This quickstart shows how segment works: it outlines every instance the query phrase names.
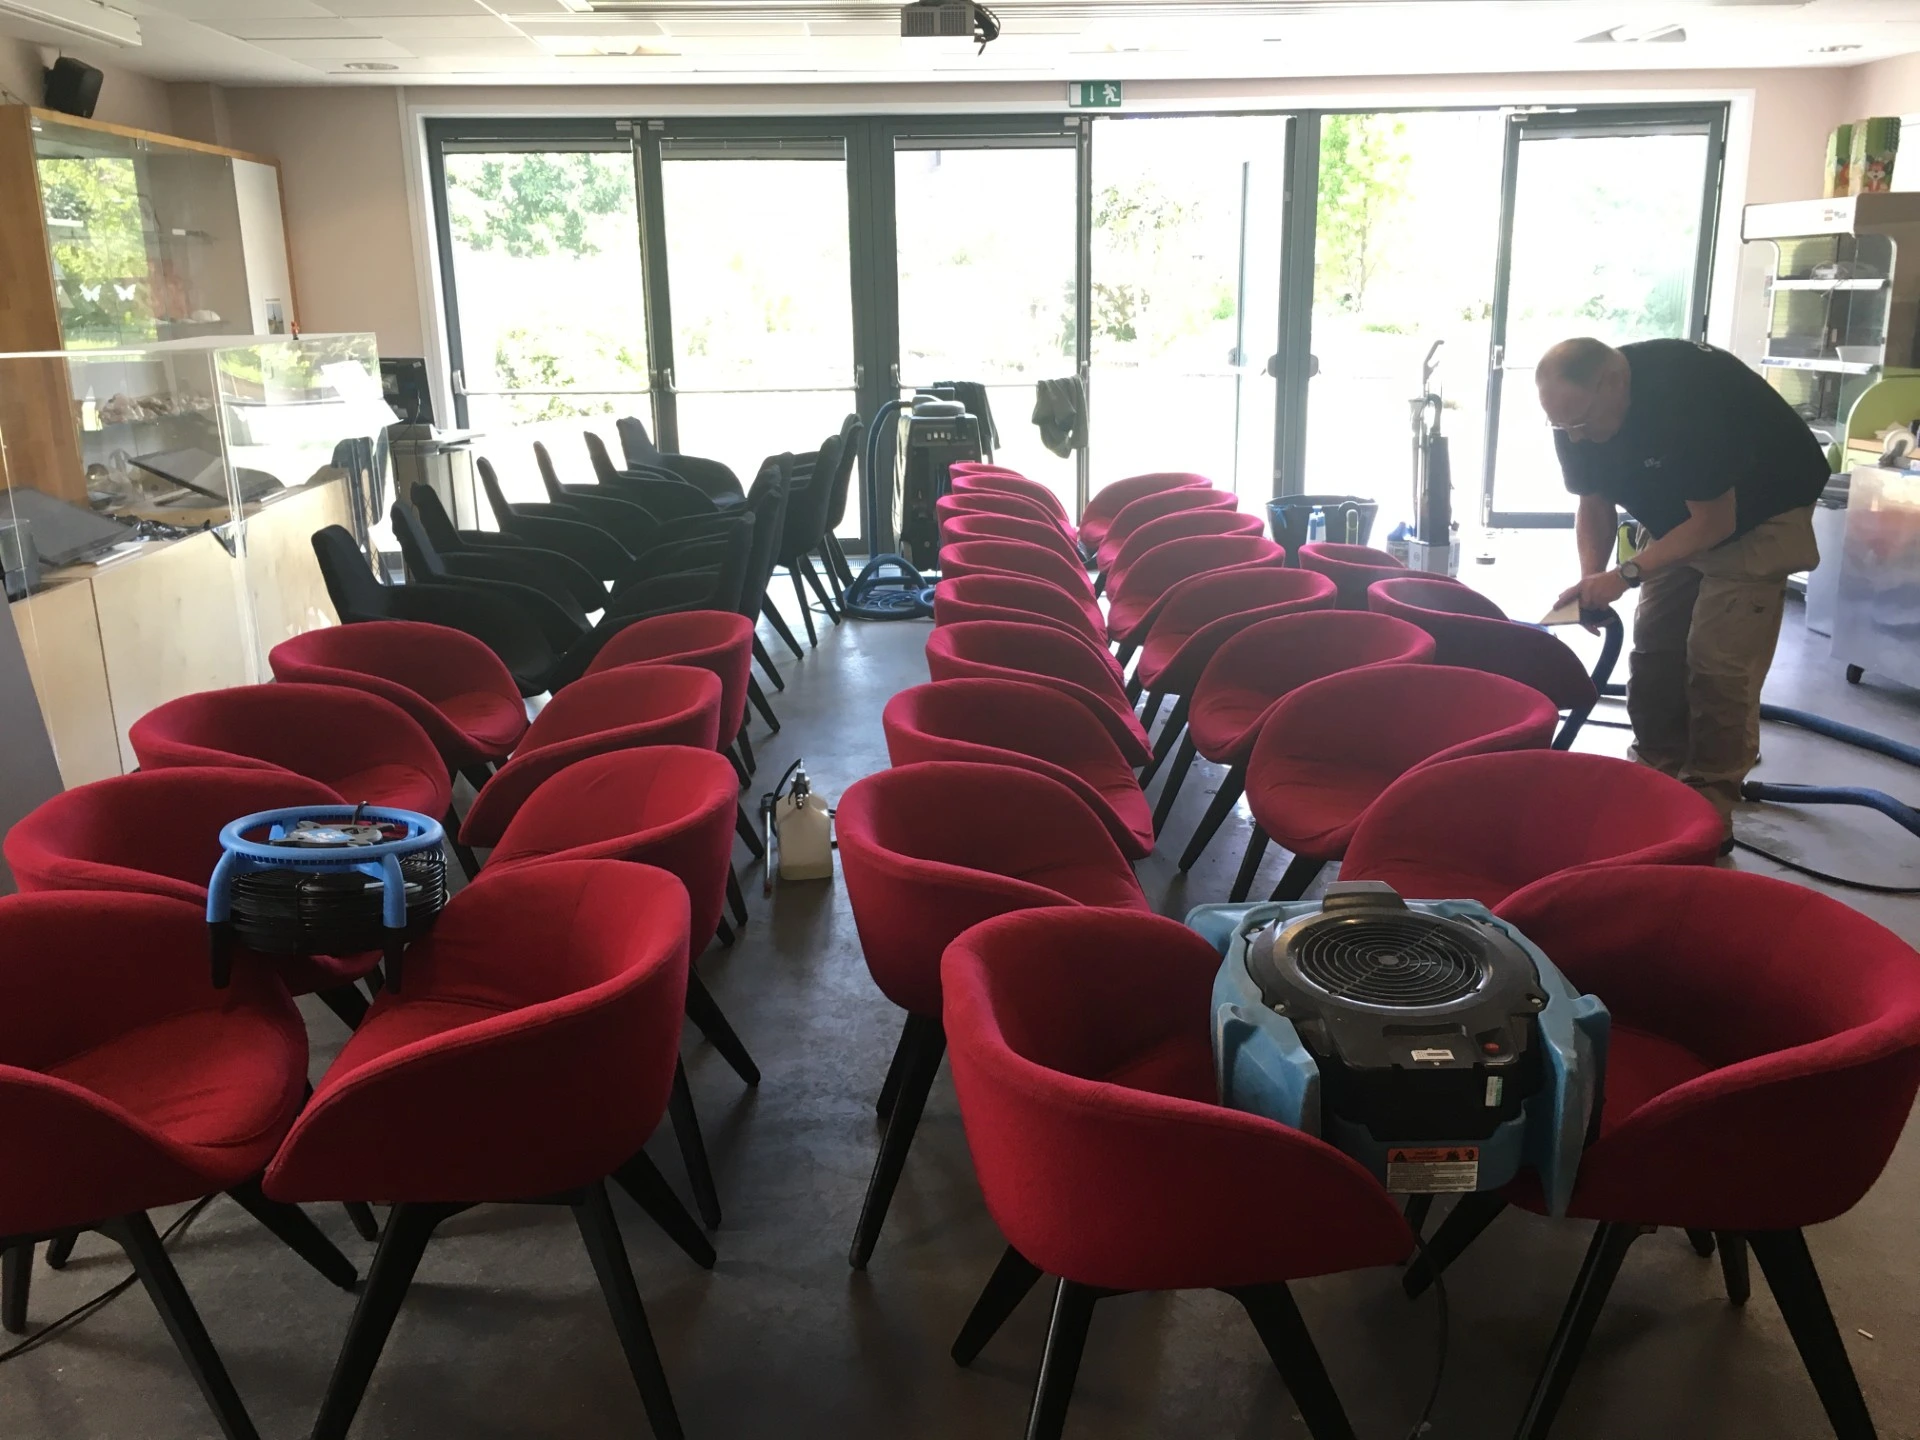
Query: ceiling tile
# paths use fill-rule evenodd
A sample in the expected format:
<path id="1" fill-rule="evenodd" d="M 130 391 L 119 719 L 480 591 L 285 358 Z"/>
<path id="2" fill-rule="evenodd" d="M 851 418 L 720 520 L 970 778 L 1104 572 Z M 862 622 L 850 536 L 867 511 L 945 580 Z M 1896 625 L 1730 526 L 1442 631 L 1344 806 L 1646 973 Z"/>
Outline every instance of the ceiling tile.
<path id="1" fill-rule="evenodd" d="M 501 38 L 469 38 L 450 37 L 412 41 L 413 48 L 423 56 L 468 58 L 483 56 L 518 57 L 541 57 L 546 53 L 534 42 L 523 37 Z"/>
<path id="2" fill-rule="evenodd" d="M 489 16 L 492 12 L 478 0 L 320 0 L 327 10 L 345 17 L 430 16 Z"/>
<path id="3" fill-rule="evenodd" d="M 295 60 L 387 60 L 409 58 L 414 52 L 384 39 L 362 37 L 341 39 L 304 39 L 266 40 L 255 42 L 260 48 Z"/>
<path id="4" fill-rule="evenodd" d="M 226 21 L 295 18 L 329 18 L 333 13 L 308 0 L 146 0 L 149 6 L 186 19 L 219 24 Z"/>
<path id="5" fill-rule="evenodd" d="M 307 17 L 279 18 L 249 16 L 243 19 L 226 19 L 210 22 L 214 28 L 234 37 L 251 41 L 282 39 L 334 39 L 371 36 L 380 28 L 366 22 L 350 21 L 337 17 L 311 18 Z"/>
<path id="6" fill-rule="evenodd" d="M 491 16 L 396 16 L 392 17 L 373 17 L 349 22 L 396 40 L 425 39 L 453 39 L 518 38 L 520 33 L 504 20 Z"/>

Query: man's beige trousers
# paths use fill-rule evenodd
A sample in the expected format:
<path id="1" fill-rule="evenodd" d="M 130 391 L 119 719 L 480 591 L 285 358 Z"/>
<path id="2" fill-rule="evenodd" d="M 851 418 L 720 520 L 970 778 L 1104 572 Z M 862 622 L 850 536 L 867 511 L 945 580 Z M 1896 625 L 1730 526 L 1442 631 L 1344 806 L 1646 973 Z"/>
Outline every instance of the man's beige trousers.
<path id="1" fill-rule="evenodd" d="M 1739 798 L 1740 784 L 1759 756 L 1759 700 L 1779 634 L 1788 574 L 1812 568 L 1820 561 L 1812 530 L 1812 505 L 1778 515 L 1733 541 L 1648 576 L 1640 589 L 1634 624 L 1627 706 L 1635 735 L 1634 758 L 1698 789 L 1728 817 Z"/>

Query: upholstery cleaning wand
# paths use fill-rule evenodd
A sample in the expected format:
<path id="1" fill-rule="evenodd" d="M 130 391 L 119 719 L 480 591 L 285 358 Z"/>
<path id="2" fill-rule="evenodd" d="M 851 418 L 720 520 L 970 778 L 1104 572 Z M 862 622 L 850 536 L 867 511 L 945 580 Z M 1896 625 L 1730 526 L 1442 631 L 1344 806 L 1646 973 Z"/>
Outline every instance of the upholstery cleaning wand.
<path id="1" fill-rule="evenodd" d="M 1422 365 L 1420 395 L 1410 401 L 1414 495 L 1414 534 L 1408 550 L 1411 569 L 1447 575 L 1452 569 L 1451 475 L 1448 443 L 1441 433 L 1443 400 L 1433 384 L 1438 354 L 1445 340 L 1434 341 Z"/>

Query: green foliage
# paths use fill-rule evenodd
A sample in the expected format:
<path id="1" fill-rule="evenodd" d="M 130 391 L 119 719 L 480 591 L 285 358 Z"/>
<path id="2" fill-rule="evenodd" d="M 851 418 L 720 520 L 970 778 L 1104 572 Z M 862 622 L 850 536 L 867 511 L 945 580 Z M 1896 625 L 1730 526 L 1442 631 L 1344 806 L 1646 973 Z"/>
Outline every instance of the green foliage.
<path id="1" fill-rule="evenodd" d="M 1356 313 L 1364 309 L 1367 289 L 1382 261 L 1382 227 L 1394 207 L 1406 197 L 1411 160 L 1405 141 L 1406 125 L 1397 115 L 1327 115 L 1322 122 L 1317 222 L 1316 300 Z"/>
<path id="2" fill-rule="evenodd" d="M 569 327 L 546 327 L 539 330 L 517 327 L 502 332 L 494 350 L 495 381 L 504 390 L 562 390 L 606 385 L 610 388 L 629 388 L 645 376 L 645 359 L 615 338 L 598 331 L 579 332 Z M 518 424 L 611 413 L 614 401 L 596 396 L 537 395 L 514 396 L 513 406 Z M 581 375 L 577 368 L 583 356 L 596 373 Z"/>
<path id="3" fill-rule="evenodd" d="M 1124 189 L 1117 185 L 1106 185 L 1094 199 L 1093 228 L 1099 240 L 1101 254 L 1092 285 L 1092 325 L 1094 336 L 1119 341 L 1135 341 L 1144 310 L 1152 301 L 1155 278 L 1164 273 L 1169 241 L 1177 239 L 1191 207 L 1169 197 L 1149 180 Z"/>
<path id="4" fill-rule="evenodd" d="M 458 156 L 449 158 L 447 188 L 451 225 L 456 242 L 478 252 L 499 248 L 516 259 L 562 253 L 577 257 L 599 253 L 589 230 L 589 219 L 630 212 L 633 204 L 633 177 L 630 165 L 615 154 L 568 152 L 539 152 L 498 156 Z"/>
<path id="5" fill-rule="evenodd" d="M 70 342 L 111 344 L 154 339 L 156 334 L 149 291 L 150 270 L 136 167 L 131 159 L 104 157 L 72 158 L 45 157 L 37 162 L 52 255 L 57 274 L 62 327 Z"/>

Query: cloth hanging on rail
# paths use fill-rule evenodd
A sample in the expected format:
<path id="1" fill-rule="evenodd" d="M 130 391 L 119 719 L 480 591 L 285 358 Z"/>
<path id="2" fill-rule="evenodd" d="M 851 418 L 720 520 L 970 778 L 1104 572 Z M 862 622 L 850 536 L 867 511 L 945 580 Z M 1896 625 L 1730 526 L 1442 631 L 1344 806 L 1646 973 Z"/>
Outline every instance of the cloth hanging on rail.
<path id="1" fill-rule="evenodd" d="M 1065 457 L 1086 446 L 1086 400 L 1084 387 L 1077 377 L 1037 381 L 1035 407 L 1031 421 L 1040 428 L 1042 442 L 1052 453 Z"/>

